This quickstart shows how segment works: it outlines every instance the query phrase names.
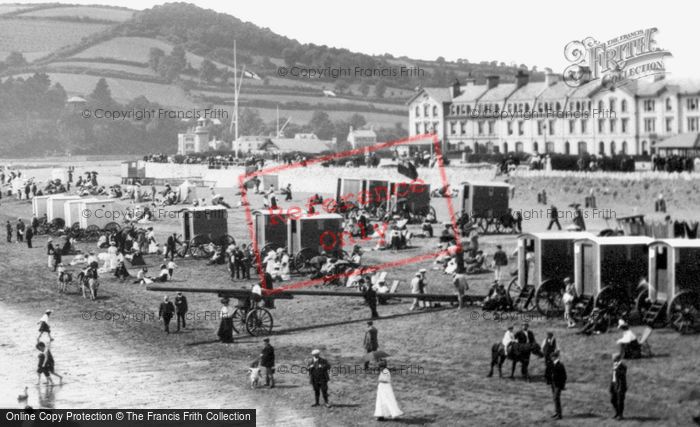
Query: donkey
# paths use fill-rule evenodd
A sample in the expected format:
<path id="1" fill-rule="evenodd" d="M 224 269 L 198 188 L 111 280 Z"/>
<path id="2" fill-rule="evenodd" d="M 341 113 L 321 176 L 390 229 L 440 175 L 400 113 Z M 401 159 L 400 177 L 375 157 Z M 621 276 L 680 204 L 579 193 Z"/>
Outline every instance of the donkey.
<path id="1" fill-rule="evenodd" d="M 521 363 L 523 376 L 529 379 L 527 372 L 527 367 L 532 353 L 541 358 L 543 354 L 538 343 L 534 342 L 530 343 L 519 343 L 515 342 L 510 345 L 510 350 L 507 356 L 502 343 L 493 344 L 491 351 L 491 362 L 490 371 L 487 377 L 492 377 L 494 366 L 498 366 L 499 377 L 503 378 L 502 371 L 502 366 L 506 359 L 512 360 L 512 366 L 510 378 L 514 378 L 516 363 Z"/>

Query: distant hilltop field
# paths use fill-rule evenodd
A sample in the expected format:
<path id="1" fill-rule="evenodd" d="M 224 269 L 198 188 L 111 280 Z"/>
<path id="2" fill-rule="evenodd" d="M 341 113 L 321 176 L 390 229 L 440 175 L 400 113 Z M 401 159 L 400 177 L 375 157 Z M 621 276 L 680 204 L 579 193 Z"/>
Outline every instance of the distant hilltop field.
<path id="1" fill-rule="evenodd" d="M 82 6 L 55 4 L 0 4 L 0 71 L 3 78 L 10 76 L 26 77 L 37 71 L 47 73 L 52 82 L 61 84 L 68 94 L 84 96 L 91 92 L 100 78 L 106 78 L 115 100 L 125 104 L 143 94 L 149 101 L 166 106 L 182 108 L 205 105 L 231 107 L 233 96 L 233 39 L 237 41 L 239 66 L 244 65 L 251 73 L 244 83 L 240 99 L 241 106 L 256 108 L 264 120 L 274 119 L 277 108 L 296 123 L 307 123 L 315 109 L 327 111 L 332 119 L 345 119 L 359 112 L 373 125 L 390 127 L 406 120 L 404 103 L 418 86 L 446 85 L 455 78 L 471 75 L 477 78 L 489 74 L 513 75 L 516 65 L 495 62 L 473 64 L 463 60 L 458 63 L 449 63 L 440 58 L 430 61 L 396 58 L 390 55 L 372 56 L 324 46 L 306 45 L 230 16 L 184 3 L 172 3 L 139 12 L 123 8 L 103 6 Z M 422 77 L 397 79 L 345 76 L 338 78 L 305 79 L 296 77 L 281 78 L 276 71 L 281 66 L 321 67 L 325 64 L 337 67 L 373 69 L 409 67 L 419 67 L 425 71 Z"/>

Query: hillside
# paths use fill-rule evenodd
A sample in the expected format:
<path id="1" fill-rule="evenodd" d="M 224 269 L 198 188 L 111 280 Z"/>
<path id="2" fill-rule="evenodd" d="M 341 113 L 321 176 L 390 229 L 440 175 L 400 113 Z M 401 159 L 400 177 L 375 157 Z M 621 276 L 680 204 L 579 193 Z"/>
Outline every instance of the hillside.
<path id="1" fill-rule="evenodd" d="M 405 102 L 419 86 L 444 86 L 459 78 L 473 77 L 479 79 L 496 73 L 509 82 L 519 67 L 496 62 L 473 64 L 465 62 L 430 61 L 368 55 L 337 48 L 301 43 L 232 16 L 202 9 L 188 3 L 169 3 L 139 12 L 118 7 L 51 4 L 28 5 L 16 4 L 0 5 L 0 62 L 0 78 L 28 76 L 38 72 L 47 74 L 53 84 L 58 83 L 68 96 L 77 95 L 85 97 L 93 91 L 98 80 L 105 77 L 115 101 L 125 104 L 141 96 L 154 103 L 171 108 L 219 107 L 231 110 L 233 102 L 233 40 L 237 41 L 238 64 L 255 73 L 255 78 L 245 78 L 239 104 L 244 108 L 255 109 L 264 121 L 275 119 L 278 107 L 283 118 L 291 117 L 292 123 L 304 126 L 315 111 L 325 111 L 331 120 L 347 120 L 355 114 L 362 114 L 367 124 L 382 128 L 395 128 L 406 123 Z M 306 79 L 278 76 L 278 67 L 294 65 L 316 67 L 320 64 L 341 67 L 385 68 L 403 66 L 419 66 L 425 70 L 424 77 L 395 79 L 376 77 L 352 77 Z M 323 90 L 332 90 L 336 97 L 326 97 Z M 537 73 L 533 73 L 533 80 L 543 78 Z"/>

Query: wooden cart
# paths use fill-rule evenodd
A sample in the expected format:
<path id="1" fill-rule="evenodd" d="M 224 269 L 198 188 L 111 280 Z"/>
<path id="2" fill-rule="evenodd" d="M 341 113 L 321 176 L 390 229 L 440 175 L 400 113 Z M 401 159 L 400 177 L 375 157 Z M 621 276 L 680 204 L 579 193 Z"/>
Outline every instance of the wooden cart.
<path id="1" fill-rule="evenodd" d="M 562 298 L 564 290 L 563 280 L 567 277 L 573 277 L 574 269 L 574 242 L 579 239 L 586 238 L 594 238 L 593 234 L 585 232 L 544 232 L 540 233 L 526 233 L 518 237 L 518 274 L 510 283 L 507 290 L 514 308 L 518 310 L 524 311 L 537 309 L 541 314 L 549 317 L 562 314 L 564 309 Z"/>
<path id="2" fill-rule="evenodd" d="M 643 321 L 651 326 L 660 323 L 667 323 L 681 332 L 687 332 L 696 328 L 700 320 L 700 240 L 692 239 L 661 239 L 649 244 L 649 288 L 647 292 L 642 291 L 637 300 L 637 307 L 643 315 Z"/>
<path id="3" fill-rule="evenodd" d="M 313 257 L 323 254 L 328 254 L 340 257 L 348 256 L 342 249 L 343 216 L 338 214 L 320 213 L 309 214 L 301 213 L 293 217 L 275 212 L 263 211 L 253 211 L 255 222 L 255 239 L 262 259 L 264 259 L 268 252 L 280 248 L 285 248 L 291 260 L 289 268 L 300 273 L 305 273 L 309 271 L 309 262 Z"/>
<path id="4" fill-rule="evenodd" d="M 483 234 L 492 233 L 515 233 L 513 219 L 509 210 L 509 202 L 512 188 L 510 184 L 500 182 L 478 181 L 463 182 L 459 187 L 457 209 L 461 210 L 459 214 L 467 213 L 471 221 L 475 223 Z"/>
<path id="5" fill-rule="evenodd" d="M 231 244 L 235 244 L 235 239 L 228 234 L 228 213 L 225 207 L 221 206 L 202 206 L 188 208 L 181 210 L 181 222 L 183 239 L 191 256 L 197 258 L 205 258 L 210 257 L 214 254 L 210 245 L 220 246 L 224 249 Z"/>
<path id="6" fill-rule="evenodd" d="M 638 286 L 641 279 L 647 276 L 649 267 L 648 246 L 654 239 L 644 236 L 615 236 L 613 237 L 596 237 L 577 240 L 574 244 L 574 262 L 575 272 L 573 278 L 579 298 L 576 304 L 582 308 L 575 312 L 581 315 L 588 314 L 593 307 L 606 311 L 614 321 L 627 315 L 632 309 L 638 294 L 641 290 Z"/>

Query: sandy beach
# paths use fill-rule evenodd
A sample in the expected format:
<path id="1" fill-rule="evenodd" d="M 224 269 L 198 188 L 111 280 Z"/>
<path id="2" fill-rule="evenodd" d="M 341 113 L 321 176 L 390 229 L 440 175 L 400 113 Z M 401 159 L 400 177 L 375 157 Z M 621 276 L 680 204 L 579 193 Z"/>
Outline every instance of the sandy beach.
<path id="1" fill-rule="evenodd" d="M 68 294 L 57 293 L 54 273 L 47 269 L 44 252 L 45 236 L 35 239 L 35 249 L 5 241 L 4 232 L 0 241 L 0 294 L 0 343 L 0 382 L 7 385 L 0 393 L 0 406 L 17 407 L 16 396 L 29 384 L 30 403 L 39 407 L 194 407 L 211 408 L 256 407 L 260 425 L 372 425 L 377 376 L 354 370 L 361 362 L 363 333 L 370 313 L 359 298 L 318 297 L 280 301 L 274 311 L 275 325 L 271 339 L 278 355 L 278 388 L 248 390 L 246 368 L 262 348 L 261 339 L 239 334 L 232 345 L 217 343 L 215 311 L 220 307 L 214 295 L 188 293 L 190 312 L 199 314 L 186 331 L 166 336 L 154 314 L 163 295 L 104 276 L 97 302 L 85 300 L 73 290 Z M 458 425 L 467 422 L 482 425 L 515 425 L 550 422 L 551 393 L 542 381 L 543 363 L 534 358 L 531 367 L 534 382 L 487 378 L 491 344 L 500 339 L 507 324 L 518 324 L 527 316 L 539 341 L 549 329 L 558 337 L 571 382 L 565 394 L 565 421 L 575 425 L 611 425 L 607 390 L 609 355 L 614 349 L 618 331 L 595 337 L 582 337 L 566 329 L 564 322 L 519 314 L 497 319 L 475 306 L 459 311 L 446 307 L 410 313 L 408 300 L 380 307 L 379 331 L 380 347 L 390 353 L 390 365 L 407 367 L 404 374 L 394 376 L 394 389 L 405 416 L 398 424 Z M 700 350 L 697 336 L 681 336 L 669 329 L 655 330 L 651 342 L 659 357 L 629 362 L 630 389 L 628 402 L 631 424 L 690 425 L 697 412 L 698 400 L 687 399 L 700 382 L 695 356 Z M 52 325 L 56 338 L 54 349 L 58 372 L 66 375 L 66 384 L 49 391 L 34 387 L 36 322 L 46 308 L 53 308 Z M 332 409 L 309 407 L 314 398 L 306 375 L 297 373 L 294 368 L 304 366 L 312 348 L 320 348 L 333 367 L 344 368 L 330 379 Z M 249 284 L 230 281 L 225 266 L 206 266 L 204 261 L 184 259 L 178 262 L 173 285 L 192 287 L 220 286 L 243 287 Z M 400 291 L 409 292 L 407 281 L 418 268 L 427 267 L 431 293 L 452 293 L 450 280 L 428 262 L 392 269 L 389 277 L 404 280 Z M 534 200 L 542 182 L 517 182 L 513 206 L 518 209 L 539 209 Z M 0 205 L 0 221 L 31 218 L 30 202 L 3 199 Z M 552 201 L 563 207 L 582 198 L 582 192 L 572 190 L 574 184 L 547 186 Z M 249 241 L 241 207 L 229 210 L 229 233 L 241 242 Z M 512 235 L 483 236 L 480 244 L 488 254 L 500 243 L 509 254 L 517 245 Z M 611 193 L 599 196 L 599 206 L 631 212 L 627 194 L 619 197 Z M 470 294 L 484 294 L 493 277 L 492 272 L 470 277 Z M 165 220 L 154 223 L 159 241 L 180 228 L 177 220 Z M 367 264 L 407 254 L 367 251 Z M 543 230 L 548 220 L 535 218 L 525 223 L 525 230 Z M 411 254 L 434 246 L 434 241 L 419 241 Z M 605 229 L 604 219 L 590 220 L 589 228 Z M 161 260 L 150 255 L 146 261 L 154 270 Z M 94 249 L 94 243 L 79 245 L 82 250 Z M 645 210 L 652 200 L 642 200 L 639 205 Z M 444 206 L 440 199 L 432 199 L 435 207 Z M 106 312 L 119 320 L 103 320 Z M 296 194 L 294 204 L 308 195 Z M 261 203 L 258 197 L 250 199 L 255 206 Z M 441 219 L 447 214 L 440 209 L 437 216 Z"/>

